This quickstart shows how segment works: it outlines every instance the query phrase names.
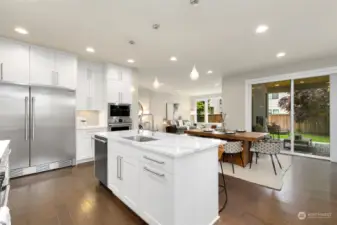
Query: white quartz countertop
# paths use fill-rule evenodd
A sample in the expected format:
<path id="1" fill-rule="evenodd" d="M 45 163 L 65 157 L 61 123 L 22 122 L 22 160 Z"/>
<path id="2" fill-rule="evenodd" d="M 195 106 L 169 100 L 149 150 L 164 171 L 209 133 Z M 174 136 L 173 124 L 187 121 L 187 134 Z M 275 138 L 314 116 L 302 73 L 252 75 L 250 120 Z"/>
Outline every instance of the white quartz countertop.
<path id="1" fill-rule="evenodd" d="M 0 159 L 1 159 L 10 142 L 10 140 L 0 140 Z"/>
<path id="2" fill-rule="evenodd" d="M 99 129 L 104 129 L 108 127 L 103 125 L 98 125 L 94 126 L 88 125 L 90 126 L 77 126 L 76 130 L 77 129 L 80 130 L 84 130 Z"/>
<path id="3" fill-rule="evenodd" d="M 171 157 L 176 158 L 195 153 L 212 148 L 217 148 L 219 144 L 223 144 L 227 142 L 219 139 L 202 138 L 190 136 L 173 134 L 159 132 L 155 132 L 154 136 L 152 136 L 152 132 L 148 131 L 142 131 L 138 134 L 137 130 L 130 130 L 128 131 L 102 132 L 95 133 L 96 135 L 107 138 L 109 143 L 111 141 L 116 141 L 135 146 L 145 150 L 151 151 L 158 154 L 162 154 Z M 125 137 L 138 136 L 137 135 L 155 138 L 157 140 L 145 142 L 139 142 L 131 140 L 126 139 L 122 138 Z"/>

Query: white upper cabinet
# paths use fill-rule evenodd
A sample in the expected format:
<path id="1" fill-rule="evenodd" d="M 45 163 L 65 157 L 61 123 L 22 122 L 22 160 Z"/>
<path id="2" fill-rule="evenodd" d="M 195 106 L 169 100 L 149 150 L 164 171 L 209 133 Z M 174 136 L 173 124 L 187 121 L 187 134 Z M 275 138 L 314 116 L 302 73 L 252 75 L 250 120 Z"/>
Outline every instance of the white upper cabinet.
<path id="1" fill-rule="evenodd" d="M 102 64 L 85 61 L 81 60 L 78 64 L 77 77 L 78 75 L 77 98 L 77 110 L 103 110 L 105 103 L 105 90 L 104 67 Z"/>
<path id="2" fill-rule="evenodd" d="M 106 68 L 107 94 L 107 100 L 109 103 L 128 104 L 132 104 L 132 70 L 130 69 L 108 64 Z"/>
<path id="3" fill-rule="evenodd" d="M 52 85 L 57 82 L 56 81 L 55 60 L 54 56 L 54 52 L 51 50 L 46 48 L 35 46 L 31 46 L 30 53 L 30 83 L 33 84 L 37 84 Z"/>
<path id="4" fill-rule="evenodd" d="M 25 84 L 29 84 L 29 45 L 22 43 L 10 40 L 4 38 L 0 38 L 0 81 L 6 81 Z"/>
<path id="5" fill-rule="evenodd" d="M 49 85 L 56 86 L 64 87 L 72 89 L 76 89 L 76 75 L 77 61 L 76 57 L 70 54 L 49 49 L 41 47 L 35 46 L 31 46 L 30 51 L 30 83 L 33 84 Z"/>
<path id="6" fill-rule="evenodd" d="M 56 85 L 69 88 L 71 89 L 75 89 L 76 87 L 76 80 L 77 82 L 76 76 L 77 64 L 77 60 L 75 56 L 67 53 L 55 51 L 55 71 L 57 74 L 57 83 Z"/>

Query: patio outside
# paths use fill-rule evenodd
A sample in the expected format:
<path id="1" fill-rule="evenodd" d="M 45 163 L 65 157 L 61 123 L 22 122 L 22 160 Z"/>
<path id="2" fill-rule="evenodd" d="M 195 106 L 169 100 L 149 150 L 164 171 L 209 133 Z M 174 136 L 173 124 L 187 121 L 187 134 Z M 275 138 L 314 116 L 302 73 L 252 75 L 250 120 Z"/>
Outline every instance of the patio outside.
<path id="1" fill-rule="evenodd" d="M 327 157 L 330 156 L 330 99 L 329 76 L 294 80 L 294 152 Z M 283 148 L 287 151 L 291 151 L 291 119 L 290 115 L 291 107 L 291 101 L 290 90 L 291 80 L 254 85 L 253 90 L 253 121 L 255 118 L 255 125 L 253 125 L 253 130 L 265 132 L 268 132 L 273 139 L 278 139 L 283 141 Z M 264 109 L 267 115 L 264 122 L 262 118 L 262 113 Z M 261 97 L 264 93 L 266 100 L 257 100 L 256 97 Z"/>

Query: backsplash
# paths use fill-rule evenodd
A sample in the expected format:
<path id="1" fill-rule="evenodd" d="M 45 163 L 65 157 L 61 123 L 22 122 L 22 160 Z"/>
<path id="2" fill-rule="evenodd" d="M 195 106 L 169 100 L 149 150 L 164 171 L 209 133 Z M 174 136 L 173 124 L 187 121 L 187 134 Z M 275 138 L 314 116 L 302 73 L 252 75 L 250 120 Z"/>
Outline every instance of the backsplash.
<path id="1" fill-rule="evenodd" d="M 100 111 L 88 110 L 86 111 L 77 111 L 76 114 L 77 126 L 93 126 L 100 125 L 99 120 Z M 87 122 L 82 122 L 84 120 Z"/>

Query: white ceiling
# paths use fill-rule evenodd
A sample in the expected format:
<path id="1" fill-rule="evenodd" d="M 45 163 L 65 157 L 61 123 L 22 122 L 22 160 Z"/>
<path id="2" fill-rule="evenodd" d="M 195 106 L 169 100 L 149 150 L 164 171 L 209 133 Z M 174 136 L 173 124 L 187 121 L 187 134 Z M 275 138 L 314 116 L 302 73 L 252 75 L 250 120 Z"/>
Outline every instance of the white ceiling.
<path id="1" fill-rule="evenodd" d="M 190 95 L 213 93 L 222 91 L 220 85 L 216 87 L 215 84 L 220 82 L 222 75 L 228 75 L 242 71 L 285 64 L 316 57 L 322 57 L 337 53 L 337 0 L 329 0 L 200 0 L 199 6 L 194 7 L 189 4 L 189 0 L 0 0 L 0 35 L 73 52 L 82 56 L 129 66 L 126 60 L 132 57 L 137 62 L 131 66 L 139 69 L 140 85 L 150 88 L 155 75 L 164 84 L 160 90 L 171 92 L 178 90 Z M 188 78 L 194 63 L 196 65 L 201 77 L 198 81 L 192 81 Z M 255 29 L 260 24 L 267 24 L 270 28 L 266 34 L 255 35 Z M 21 26 L 30 31 L 29 35 L 23 36 L 13 32 L 14 26 Z M 88 46 L 95 47 L 96 53 L 90 56 L 84 49 Z M 286 51 L 287 57 L 280 59 L 274 57 L 280 51 Z M 152 23 L 160 23 L 160 30 L 152 30 Z M 172 62 L 168 59 L 173 55 L 178 58 L 178 62 Z M 127 43 L 131 39 L 137 43 L 133 47 Z M 205 73 L 210 69 L 215 72 L 211 75 Z"/>

